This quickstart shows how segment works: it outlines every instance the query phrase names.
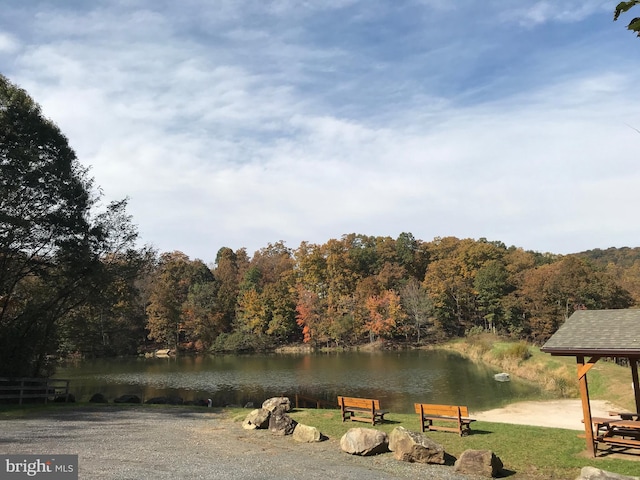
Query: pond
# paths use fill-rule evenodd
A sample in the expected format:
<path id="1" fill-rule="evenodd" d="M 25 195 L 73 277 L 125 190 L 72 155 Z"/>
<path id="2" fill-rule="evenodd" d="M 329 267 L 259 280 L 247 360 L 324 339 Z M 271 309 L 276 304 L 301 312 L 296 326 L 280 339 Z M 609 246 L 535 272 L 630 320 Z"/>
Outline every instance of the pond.
<path id="1" fill-rule="evenodd" d="M 186 400 L 212 399 L 214 406 L 253 404 L 258 406 L 268 397 L 283 395 L 293 396 L 297 394 L 335 403 L 337 395 L 377 398 L 385 410 L 401 413 L 413 413 L 413 402 L 468 405 L 471 411 L 485 410 L 516 401 L 540 398 L 543 394 L 537 386 L 522 381 L 499 382 L 494 379 L 495 369 L 469 361 L 455 353 L 438 350 L 414 350 L 397 352 L 368 352 L 206 356 L 159 358 L 133 358 L 105 359 L 67 363 L 58 369 L 56 377 L 71 379 L 71 391 L 78 401 L 87 401 L 95 393 L 103 393 L 110 401 L 122 394 L 135 394 L 146 400 L 153 397 L 170 395 L 179 396 Z"/>

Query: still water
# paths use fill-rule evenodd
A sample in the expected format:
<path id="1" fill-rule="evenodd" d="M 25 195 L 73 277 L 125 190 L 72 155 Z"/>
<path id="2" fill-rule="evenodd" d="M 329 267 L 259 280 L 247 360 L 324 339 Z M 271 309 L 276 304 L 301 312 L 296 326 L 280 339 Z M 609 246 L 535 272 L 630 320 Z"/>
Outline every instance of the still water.
<path id="1" fill-rule="evenodd" d="M 298 394 L 328 401 L 335 404 L 337 395 L 378 398 L 385 409 L 401 413 L 413 413 L 413 402 L 466 405 L 474 412 L 521 400 L 539 398 L 543 395 L 537 386 L 513 380 L 509 382 L 496 382 L 493 377 L 497 370 L 471 362 L 452 352 L 418 350 L 401 352 L 288 354 L 209 356 L 166 358 L 140 358 L 106 359 L 69 363 L 59 367 L 56 377 L 71 379 L 71 390 L 79 401 L 87 401 L 96 392 L 104 393 L 110 401 L 121 394 L 136 394 L 144 400 L 157 396 L 176 395 L 186 400 L 213 399 L 213 406 L 254 404 L 259 406 L 265 399 L 273 396 Z"/>

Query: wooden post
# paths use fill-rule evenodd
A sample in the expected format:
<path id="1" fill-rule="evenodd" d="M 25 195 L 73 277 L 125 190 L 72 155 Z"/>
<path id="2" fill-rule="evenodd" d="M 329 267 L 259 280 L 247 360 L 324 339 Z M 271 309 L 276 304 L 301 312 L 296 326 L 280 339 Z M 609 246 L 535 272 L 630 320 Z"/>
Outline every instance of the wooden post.
<path id="1" fill-rule="evenodd" d="M 636 413 L 640 413 L 640 384 L 638 372 L 638 358 L 629 358 L 631 368 L 633 384 L 635 399 Z"/>
<path id="2" fill-rule="evenodd" d="M 582 402 L 584 427 L 585 431 L 587 451 L 589 455 L 593 458 L 595 457 L 595 443 L 589 398 L 587 378 L 587 372 L 592 367 L 595 362 L 585 362 L 585 356 L 577 356 L 578 372 L 579 385 Z"/>

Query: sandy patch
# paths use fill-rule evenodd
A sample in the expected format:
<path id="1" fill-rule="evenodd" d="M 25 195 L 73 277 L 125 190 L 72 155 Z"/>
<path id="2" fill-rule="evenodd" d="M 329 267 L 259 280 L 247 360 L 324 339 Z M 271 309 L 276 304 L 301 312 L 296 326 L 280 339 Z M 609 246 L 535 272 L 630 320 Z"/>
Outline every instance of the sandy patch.
<path id="1" fill-rule="evenodd" d="M 505 407 L 481 412 L 471 412 L 471 416 L 477 420 L 493 422 L 561 428 L 573 430 L 584 430 L 582 406 L 581 399 L 569 399 L 567 400 L 537 401 L 530 401 L 514 403 Z M 610 411 L 626 411 L 608 401 L 591 400 L 591 416 L 608 417 Z"/>

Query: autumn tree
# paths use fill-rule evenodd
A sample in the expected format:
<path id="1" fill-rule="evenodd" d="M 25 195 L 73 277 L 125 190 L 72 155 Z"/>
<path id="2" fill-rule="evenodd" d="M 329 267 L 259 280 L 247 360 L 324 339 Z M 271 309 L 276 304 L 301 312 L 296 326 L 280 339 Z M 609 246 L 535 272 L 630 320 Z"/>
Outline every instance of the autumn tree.
<path id="1" fill-rule="evenodd" d="M 190 349 L 200 352 L 206 351 L 220 334 L 227 330 L 224 314 L 219 307 L 218 302 L 219 297 L 218 286 L 214 280 L 201 283 L 195 283 L 190 287 L 185 301 L 182 306 L 182 323 L 180 327 L 184 333 L 185 340 Z"/>
<path id="2" fill-rule="evenodd" d="M 177 349 L 181 341 L 181 333 L 185 335 L 185 339 L 193 337 L 193 332 L 184 329 L 188 325 L 193 325 L 193 321 L 185 324 L 186 318 L 183 310 L 190 291 L 195 285 L 214 281 L 213 275 L 207 266 L 199 260 L 191 261 L 188 256 L 181 252 L 164 253 L 160 259 L 159 266 L 153 280 L 147 313 L 148 317 L 147 327 L 149 332 L 149 338 L 163 345 Z"/>
<path id="3" fill-rule="evenodd" d="M 310 343 L 314 345 L 320 342 L 325 342 L 329 339 L 327 333 L 323 327 L 322 317 L 326 315 L 326 310 L 321 303 L 319 295 L 316 293 L 308 290 L 300 283 L 297 287 L 296 321 L 296 323 L 302 328 L 303 342 Z"/>
<path id="4" fill-rule="evenodd" d="M 273 344 L 281 343 L 295 336 L 299 331 L 295 318 L 296 296 L 294 267 L 295 263 L 290 249 L 285 246 L 282 241 L 269 245 L 255 253 L 245 274 L 245 278 L 241 284 L 236 318 L 234 329 L 239 333 L 245 336 L 256 336 L 262 345 L 262 337 L 267 336 Z M 241 344 L 246 345 L 251 345 L 251 338 L 245 338 Z"/>
<path id="5" fill-rule="evenodd" d="M 398 327 L 406 316 L 402 309 L 399 295 L 395 292 L 391 290 L 387 290 L 378 295 L 370 296 L 365 303 L 368 313 L 368 318 L 364 328 L 368 329 L 370 342 L 373 342 L 377 337 L 384 338 L 392 338 Z"/>
<path id="6" fill-rule="evenodd" d="M 213 272 L 217 285 L 217 290 L 215 307 L 219 316 L 221 332 L 230 330 L 235 321 L 236 309 L 238 302 L 238 298 L 240 291 L 240 284 L 246 271 L 249 267 L 249 260 L 245 250 L 241 249 L 235 252 L 231 248 L 224 247 L 219 250 L 216 256 L 215 265 Z"/>
<path id="7" fill-rule="evenodd" d="M 554 263 L 540 266 L 526 272 L 521 287 L 517 292 L 522 310 L 527 320 L 525 334 L 535 341 L 542 342 L 549 338 L 572 312 L 579 308 L 593 309 L 626 308 L 632 304 L 632 299 L 626 291 L 616 284 L 615 280 L 603 272 L 596 269 L 585 260 L 574 256 L 567 256 Z"/>

